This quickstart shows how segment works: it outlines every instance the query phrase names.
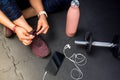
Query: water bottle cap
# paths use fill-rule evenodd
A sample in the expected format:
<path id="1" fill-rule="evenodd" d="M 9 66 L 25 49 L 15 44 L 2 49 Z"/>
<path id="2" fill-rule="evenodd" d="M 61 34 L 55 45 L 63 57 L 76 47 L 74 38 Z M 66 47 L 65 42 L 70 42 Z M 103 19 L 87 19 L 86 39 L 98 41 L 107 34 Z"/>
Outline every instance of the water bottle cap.
<path id="1" fill-rule="evenodd" d="M 78 0 L 72 0 L 71 2 L 71 6 L 78 7 L 79 7 L 80 4 Z"/>

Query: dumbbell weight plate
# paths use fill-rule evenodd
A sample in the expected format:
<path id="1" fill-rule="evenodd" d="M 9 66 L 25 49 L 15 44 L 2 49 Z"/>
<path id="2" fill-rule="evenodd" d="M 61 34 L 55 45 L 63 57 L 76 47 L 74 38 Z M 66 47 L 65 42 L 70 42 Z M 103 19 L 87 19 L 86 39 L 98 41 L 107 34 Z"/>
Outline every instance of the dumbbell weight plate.
<path id="1" fill-rule="evenodd" d="M 89 55 L 91 53 L 92 47 L 92 33 L 91 32 L 87 32 L 85 35 L 85 41 L 86 41 L 90 42 L 86 45 L 86 51 Z"/>
<path id="2" fill-rule="evenodd" d="M 115 35 L 113 38 L 112 43 L 116 44 L 116 46 L 112 47 L 111 50 L 113 54 L 113 56 L 114 56 L 120 59 L 120 36 L 119 35 Z"/>

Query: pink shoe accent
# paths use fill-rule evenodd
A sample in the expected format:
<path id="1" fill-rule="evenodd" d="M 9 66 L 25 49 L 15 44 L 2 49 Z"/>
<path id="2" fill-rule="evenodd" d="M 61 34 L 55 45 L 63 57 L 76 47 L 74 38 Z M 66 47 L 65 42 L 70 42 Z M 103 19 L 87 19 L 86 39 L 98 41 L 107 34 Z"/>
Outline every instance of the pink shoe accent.
<path id="1" fill-rule="evenodd" d="M 77 29 L 80 16 L 79 2 L 78 0 L 73 0 L 71 3 L 71 5 L 68 10 L 67 15 L 66 28 L 66 35 L 69 37 L 73 37 L 76 33 Z M 75 2 L 76 1 L 78 2 Z"/>
<path id="2" fill-rule="evenodd" d="M 36 56 L 44 58 L 45 57 L 49 55 L 50 51 L 48 48 L 47 44 L 39 37 L 41 36 L 36 36 L 33 40 L 32 45 L 31 43 L 31 48 L 33 52 Z"/>

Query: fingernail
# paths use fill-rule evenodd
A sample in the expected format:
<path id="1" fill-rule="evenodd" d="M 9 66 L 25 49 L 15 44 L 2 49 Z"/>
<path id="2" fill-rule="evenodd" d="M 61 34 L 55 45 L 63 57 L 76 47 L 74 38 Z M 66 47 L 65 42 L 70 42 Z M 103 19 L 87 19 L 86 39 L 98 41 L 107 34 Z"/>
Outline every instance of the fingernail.
<path id="1" fill-rule="evenodd" d="M 30 37 L 35 37 L 32 35 L 30 35 Z"/>

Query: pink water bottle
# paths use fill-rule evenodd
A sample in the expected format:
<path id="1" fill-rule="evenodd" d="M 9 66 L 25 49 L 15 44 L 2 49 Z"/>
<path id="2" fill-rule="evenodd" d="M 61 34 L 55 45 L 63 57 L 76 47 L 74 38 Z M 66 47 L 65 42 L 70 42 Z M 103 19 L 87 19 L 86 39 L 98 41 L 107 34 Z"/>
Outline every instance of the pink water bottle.
<path id="1" fill-rule="evenodd" d="M 71 5 L 68 10 L 67 14 L 66 25 L 66 35 L 69 37 L 73 37 L 76 33 L 79 21 L 80 15 L 79 2 L 78 0 L 72 0 Z"/>

